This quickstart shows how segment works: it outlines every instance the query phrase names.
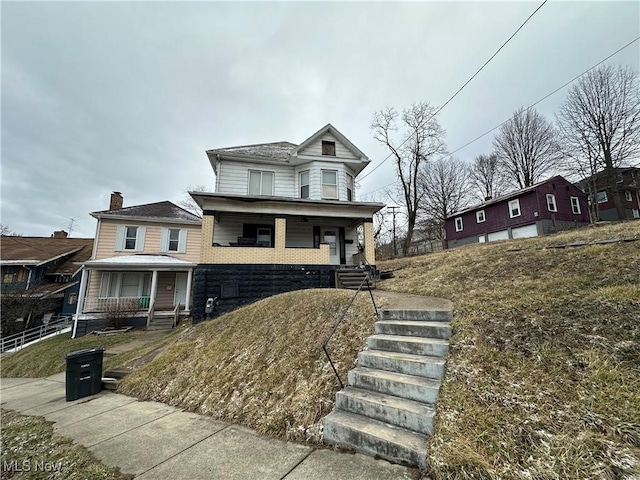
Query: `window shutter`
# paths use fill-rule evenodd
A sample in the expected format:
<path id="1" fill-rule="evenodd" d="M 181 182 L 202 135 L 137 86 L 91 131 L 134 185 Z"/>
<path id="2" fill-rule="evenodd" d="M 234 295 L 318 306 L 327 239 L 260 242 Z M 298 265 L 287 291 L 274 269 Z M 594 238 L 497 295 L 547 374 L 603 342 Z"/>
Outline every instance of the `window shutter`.
<path id="1" fill-rule="evenodd" d="M 167 228 L 161 228 L 160 253 L 161 252 L 163 253 L 168 252 L 169 236 L 169 229 Z"/>
<path id="2" fill-rule="evenodd" d="M 117 228 L 116 237 L 115 247 L 115 251 L 123 251 L 124 249 L 125 226 L 121 225 L 120 224 Z"/>
<path id="3" fill-rule="evenodd" d="M 145 239 L 146 227 L 138 227 L 137 237 L 136 238 L 136 246 L 135 251 L 136 251 L 140 252 L 144 250 Z"/>
<path id="4" fill-rule="evenodd" d="M 187 235 L 188 231 L 185 229 L 181 229 L 180 231 L 179 240 L 178 253 L 186 253 Z"/>

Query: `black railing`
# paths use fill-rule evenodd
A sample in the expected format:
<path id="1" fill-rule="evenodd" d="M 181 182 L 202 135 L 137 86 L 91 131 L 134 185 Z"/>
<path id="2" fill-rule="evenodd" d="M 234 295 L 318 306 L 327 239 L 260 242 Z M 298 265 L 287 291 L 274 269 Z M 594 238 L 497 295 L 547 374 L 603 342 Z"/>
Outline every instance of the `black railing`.
<path id="1" fill-rule="evenodd" d="M 334 326 L 332 330 L 323 344 L 322 348 L 336 376 L 341 388 L 345 387 L 336 368 L 327 350 L 327 346 L 332 337 L 335 333 L 340 325 L 344 320 L 349 310 L 353 304 L 357 296 L 366 284 L 366 287 L 369 292 L 377 318 L 379 316 L 377 307 L 370 286 L 369 279 L 371 270 L 368 270 L 364 279 L 353 296 L 351 300 L 343 312 L 339 320 Z"/>

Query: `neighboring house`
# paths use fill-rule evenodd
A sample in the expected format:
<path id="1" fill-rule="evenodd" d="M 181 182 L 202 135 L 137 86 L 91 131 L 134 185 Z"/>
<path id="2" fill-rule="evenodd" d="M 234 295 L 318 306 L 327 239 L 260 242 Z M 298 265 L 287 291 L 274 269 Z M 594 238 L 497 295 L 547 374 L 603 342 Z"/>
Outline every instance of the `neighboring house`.
<path id="1" fill-rule="evenodd" d="M 110 210 L 90 213 L 98 222 L 92 257 L 84 264 L 74 332 L 74 337 L 105 323 L 104 319 L 122 310 L 128 311 L 130 316 L 138 319 L 133 325 L 149 327 L 153 322 L 173 317 L 177 306 L 179 314 L 190 315 L 192 275 L 199 258 L 201 218 L 168 201 L 128 207 L 122 207 L 123 199 L 119 192 L 114 192 L 111 196 Z"/>
<path id="2" fill-rule="evenodd" d="M 586 195 L 578 188 L 559 175 L 499 198 L 487 200 L 483 203 L 455 213 L 446 219 L 446 235 L 448 247 L 452 248 L 467 244 L 506 239 L 532 237 L 589 224 L 589 215 Z"/>
<path id="3" fill-rule="evenodd" d="M 206 299 L 213 298 L 219 303 L 218 313 L 266 296 L 303 288 L 336 286 L 336 271 L 341 268 L 376 264 L 372 222 L 374 213 L 382 208 L 384 204 L 356 201 L 355 190 L 356 178 L 370 162 L 365 154 L 329 123 L 299 145 L 287 142 L 270 143 L 208 150 L 207 155 L 216 175 L 216 193 L 192 192 L 191 195 L 203 211 L 200 263 L 195 274 L 193 318 L 195 322 L 204 319 Z"/>
<path id="4" fill-rule="evenodd" d="M 1 287 L 3 299 L 2 311 L 3 335 L 15 333 L 7 330 L 18 330 L 37 324 L 45 313 L 60 314 L 71 314 L 75 312 L 80 280 L 81 263 L 89 259 L 92 251 L 93 239 L 79 238 L 68 238 L 67 233 L 63 231 L 57 231 L 50 237 L 1 236 L 0 264 L 2 281 Z M 7 326 L 13 325 L 16 319 L 20 319 L 16 328 Z"/>
<path id="5" fill-rule="evenodd" d="M 613 195 L 606 172 L 603 171 L 582 180 L 577 184 L 582 190 L 588 194 L 590 206 L 594 215 L 594 220 L 611 221 L 620 220 L 614 201 Z M 640 218 L 640 168 L 633 167 L 615 168 L 615 176 L 616 186 L 620 194 L 621 202 L 626 214 L 626 218 Z"/>

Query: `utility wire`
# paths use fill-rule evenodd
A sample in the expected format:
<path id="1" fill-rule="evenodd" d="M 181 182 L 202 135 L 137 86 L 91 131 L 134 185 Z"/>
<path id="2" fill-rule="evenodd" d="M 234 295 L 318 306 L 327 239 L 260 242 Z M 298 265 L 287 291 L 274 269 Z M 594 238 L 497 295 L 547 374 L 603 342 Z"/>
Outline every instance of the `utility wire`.
<path id="1" fill-rule="evenodd" d="M 583 76 L 623 50 L 627 48 L 640 39 L 640 37 L 638 37 L 633 40 L 580 74 L 562 85 L 532 104 L 526 108 L 530 109 L 564 88 L 579 78 Z M 437 160 L 447 159 L 457 152 L 463 149 L 492 132 L 496 130 L 516 116 L 512 115 L 508 119 L 472 140 L 459 147 L 448 154 Z M 392 185 L 396 182 L 394 181 L 384 186 L 362 195 L 369 195 Z M 360 182 L 363 179 L 359 179 Z"/>
<path id="2" fill-rule="evenodd" d="M 544 0 L 536 9 L 498 49 L 452 96 L 430 116 L 424 121 L 425 124 L 434 117 L 459 94 L 496 56 L 513 38 L 536 13 L 546 4 L 548 0 Z M 393 155 L 391 153 L 363 177 L 359 180 L 362 180 L 371 174 L 391 157 Z M 396 150 L 406 143 L 410 138 L 406 138 L 396 149 Z"/>

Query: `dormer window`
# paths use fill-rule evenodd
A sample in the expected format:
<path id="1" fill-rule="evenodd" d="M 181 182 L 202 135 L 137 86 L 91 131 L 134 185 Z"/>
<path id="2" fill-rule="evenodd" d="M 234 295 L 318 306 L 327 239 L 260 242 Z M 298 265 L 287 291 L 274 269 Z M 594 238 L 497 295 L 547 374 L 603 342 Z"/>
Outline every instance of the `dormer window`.
<path id="1" fill-rule="evenodd" d="M 322 155 L 325 156 L 336 156 L 336 152 L 335 143 L 334 141 L 324 141 L 323 139 L 322 144 Z"/>

